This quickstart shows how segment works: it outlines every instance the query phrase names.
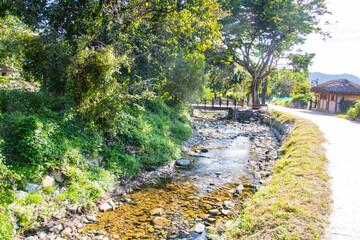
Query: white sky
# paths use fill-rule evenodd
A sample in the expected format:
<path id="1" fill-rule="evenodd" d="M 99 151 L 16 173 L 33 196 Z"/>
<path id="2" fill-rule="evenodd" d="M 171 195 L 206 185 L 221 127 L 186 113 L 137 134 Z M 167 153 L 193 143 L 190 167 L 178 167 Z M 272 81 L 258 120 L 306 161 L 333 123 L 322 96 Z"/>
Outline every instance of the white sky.
<path id="1" fill-rule="evenodd" d="M 310 68 L 310 72 L 321 72 L 327 74 L 339 74 L 348 73 L 360 77 L 360 0 L 326 0 L 328 9 L 333 14 L 322 17 L 322 22 L 328 21 L 332 24 L 328 25 L 322 26 L 323 29 L 330 32 L 332 37 L 323 42 L 321 35 L 310 35 L 305 45 L 301 46 L 300 48 L 309 53 L 317 53 Z"/>

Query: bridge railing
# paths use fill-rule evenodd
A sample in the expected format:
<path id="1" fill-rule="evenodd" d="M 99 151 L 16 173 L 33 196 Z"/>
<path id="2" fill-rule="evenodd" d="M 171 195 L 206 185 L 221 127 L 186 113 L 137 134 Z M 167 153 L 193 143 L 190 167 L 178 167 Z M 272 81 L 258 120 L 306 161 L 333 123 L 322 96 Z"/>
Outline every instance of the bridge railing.
<path id="1" fill-rule="evenodd" d="M 242 99 L 236 99 L 218 98 L 214 98 L 210 99 L 204 98 L 206 99 L 198 100 L 196 104 L 197 106 L 212 107 L 212 108 L 219 107 L 235 107 L 233 108 L 239 107 L 243 107 L 244 105 L 244 100 Z"/>

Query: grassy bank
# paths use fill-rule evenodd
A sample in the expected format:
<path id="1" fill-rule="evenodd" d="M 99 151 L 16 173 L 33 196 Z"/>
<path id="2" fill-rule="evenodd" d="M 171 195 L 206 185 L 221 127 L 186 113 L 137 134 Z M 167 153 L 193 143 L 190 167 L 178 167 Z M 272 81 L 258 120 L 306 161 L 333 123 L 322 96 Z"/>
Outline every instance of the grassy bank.
<path id="1" fill-rule="evenodd" d="M 327 173 L 327 160 L 325 156 L 325 150 L 322 144 L 324 140 L 323 134 L 319 130 L 317 126 L 309 121 L 283 113 L 275 112 L 273 114 L 279 121 L 286 122 L 292 122 L 294 125 L 291 135 L 285 144 L 280 149 L 282 156 L 275 164 L 272 177 L 267 180 L 266 184 L 266 188 L 256 193 L 244 206 L 244 208 L 234 223 L 222 237 L 222 239 L 320 239 L 323 235 L 326 227 L 331 205 L 329 176 Z"/>
<path id="2" fill-rule="evenodd" d="M 106 196 L 112 190 L 117 179 L 126 178 L 146 169 L 162 165 L 172 159 L 180 157 L 182 141 L 191 136 L 192 132 L 191 124 L 186 113 L 182 111 L 180 107 L 169 107 L 160 99 L 135 99 L 130 102 L 119 101 L 115 109 L 111 104 L 85 112 L 75 106 L 73 102 L 65 96 L 53 96 L 35 89 L 10 89 L 6 86 L 0 89 L 0 239 L 11 239 L 14 235 L 14 228 L 18 234 L 36 232 L 52 214 L 63 218 L 66 214 L 65 207 L 70 204 L 91 209 L 95 206 L 95 201 Z M 44 176 L 53 175 L 55 171 L 63 180 L 57 181 L 55 186 L 44 188 L 32 194 L 16 194 L 15 190 L 25 190 L 26 183 L 33 183 L 41 185 Z M 95 121 L 91 114 L 101 114 Z"/>

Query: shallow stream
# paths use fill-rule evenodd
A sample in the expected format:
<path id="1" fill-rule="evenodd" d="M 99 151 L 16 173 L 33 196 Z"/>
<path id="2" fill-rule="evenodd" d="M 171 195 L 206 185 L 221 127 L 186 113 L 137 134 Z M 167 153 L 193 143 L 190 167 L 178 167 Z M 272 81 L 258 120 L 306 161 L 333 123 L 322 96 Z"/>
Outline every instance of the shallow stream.
<path id="1" fill-rule="evenodd" d="M 172 175 L 157 184 L 148 184 L 118 200 L 124 202 L 123 206 L 117 208 L 113 211 L 100 213 L 97 217 L 101 222 L 87 225 L 83 232 L 95 237 L 100 235 L 120 239 L 208 239 L 207 234 L 211 228 L 218 232 L 222 232 L 231 219 L 239 212 L 242 202 L 253 192 L 260 179 L 256 178 L 250 165 L 259 157 L 251 149 L 251 143 L 254 139 L 240 127 L 240 123 L 225 121 L 214 121 L 204 118 L 196 118 L 196 128 L 205 131 L 210 131 L 209 137 L 199 146 L 192 148 L 184 155 L 186 160 L 190 160 L 191 164 L 186 167 L 177 167 L 175 162 L 171 163 L 171 168 L 176 169 Z"/>

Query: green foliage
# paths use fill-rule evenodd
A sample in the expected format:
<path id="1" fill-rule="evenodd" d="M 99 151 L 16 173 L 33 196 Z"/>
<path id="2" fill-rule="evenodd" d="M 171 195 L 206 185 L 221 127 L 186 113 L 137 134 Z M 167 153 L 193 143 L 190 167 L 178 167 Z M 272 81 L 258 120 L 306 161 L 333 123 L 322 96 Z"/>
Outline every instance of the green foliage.
<path id="1" fill-rule="evenodd" d="M 224 26 L 222 30 L 224 43 L 227 47 L 235 62 L 242 66 L 249 72 L 252 77 L 251 94 L 254 103 L 259 103 L 259 98 L 258 94 L 261 83 L 275 70 L 279 59 L 283 58 L 292 51 L 294 46 L 304 43 L 307 35 L 313 32 L 322 32 L 317 26 L 319 22 L 318 17 L 327 13 L 324 0 L 307 2 L 291 0 L 289 1 L 277 1 L 269 0 L 259 1 L 237 0 L 222 1 L 224 8 L 229 10 L 233 14 L 221 20 Z M 301 59 L 301 68 L 311 62 L 311 56 L 306 56 L 302 58 L 292 58 L 297 64 Z"/>
<path id="2" fill-rule="evenodd" d="M 223 97 L 226 97 L 229 91 L 232 90 L 236 95 L 240 95 L 241 89 L 239 92 L 238 90 L 243 88 L 243 87 L 250 76 L 249 75 L 244 68 L 235 63 L 223 63 L 223 62 L 219 65 L 216 64 L 210 73 L 211 75 L 210 87 L 213 91 L 215 93 L 215 97 L 217 97 L 219 92 Z"/>
<path id="3" fill-rule="evenodd" d="M 90 204 L 95 200 L 101 197 L 105 197 L 105 194 L 112 190 L 114 188 L 115 180 L 115 176 L 110 172 L 95 166 L 96 165 L 89 166 L 85 169 L 82 169 L 76 166 L 65 165 L 63 168 L 63 172 L 68 179 L 66 180 L 70 183 L 68 186 L 68 190 L 57 197 L 58 200 L 69 199 L 72 203 L 87 202 Z"/>
<path id="4" fill-rule="evenodd" d="M 10 13 L 19 18 L 28 26 L 38 32 L 33 38 L 20 46 L 25 49 L 24 74 L 41 82 L 43 89 L 61 95 L 69 91 L 79 105 L 81 100 L 96 97 L 98 93 L 106 93 L 106 88 L 114 85 L 108 84 L 111 79 L 107 76 L 109 64 L 120 68 L 115 77 L 118 82 L 123 83 L 127 93 L 141 95 L 143 90 L 158 91 L 160 85 L 159 78 L 162 74 L 164 65 L 168 62 L 168 56 L 184 50 L 186 56 L 191 58 L 194 52 L 202 52 L 214 46 L 215 40 L 220 39 L 220 26 L 217 20 L 224 14 L 217 2 L 206 0 L 199 0 L 187 2 L 150 0 L 145 2 L 141 0 L 130 1 L 125 4 L 119 4 L 115 1 L 81 1 L 77 0 L 68 2 L 47 0 L 15 0 L 4 3 Z M 111 59 L 119 61 L 109 63 Z M 77 91 L 85 89 L 84 93 Z"/>
<path id="5" fill-rule="evenodd" d="M 308 94 L 297 94 L 299 95 L 295 95 L 292 99 L 291 102 L 296 104 L 298 108 L 302 108 L 307 107 L 307 106 L 309 99 L 310 99 Z"/>
<path id="6" fill-rule="evenodd" d="M 19 19 L 13 16 L 5 16 L 4 18 L 0 18 L 0 66 L 5 65 L 11 69 L 21 69 L 23 65 L 25 48 L 25 44 L 33 37 L 33 33 L 28 29 L 25 26 Z"/>
<path id="7" fill-rule="evenodd" d="M 348 110 L 347 115 L 349 117 L 352 119 L 358 118 L 360 115 L 360 101 L 359 101 L 353 106 L 355 107 L 352 107 Z"/>
<path id="8" fill-rule="evenodd" d="M 178 158 L 180 153 L 180 146 L 182 142 L 191 136 L 192 131 L 188 117 L 183 115 L 180 107 L 173 109 L 168 106 L 161 100 L 152 100 L 138 103 L 143 105 L 145 110 L 141 110 L 135 107 L 127 110 L 127 113 L 131 111 L 132 115 L 122 115 L 119 121 L 117 133 L 108 144 L 104 147 L 104 159 L 110 168 L 122 175 L 131 175 L 140 171 L 145 166 L 158 166 L 165 163 L 171 159 Z M 131 145 L 134 149 L 132 155 L 125 149 Z"/>
<path id="9" fill-rule="evenodd" d="M 197 99 L 198 97 L 203 95 L 204 91 L 204 87 L 206 79 L 205 72 L 205 66 L 204 55 L 197 53 L 195 53 L 189 56 L 185 56 L 182 54 L 177 54 L 173 56 L 169 61 L 164 75 L 165 79 L 163 83 L 163 98 L 167 99 L 171 102 L 175 103 L 184 102 L 190 102 Z"/>
<path id="10" fill-rule="evenodd" d="M 66 89 L 66 84 L 65 73 L 67 68 L 71 62 L 71 58 L 74 54 L 68 42 L 64 41 L 58 41 L 55 37 L 46 35 L 44 33 L 40 33 L 28 41 L 24 52 L 26 60 L 23 67 L 24 69 L 23 75 L 28 80 L 33 80 L 41 84 L 41 88 L 56 95 L 63 95 Z"/>
<path id="11" fill-rule="evenodd" d="M 342 98 L 339 103 L 340 107 L 341 114 L 342 113 L 347 113 L 352 108 L 356 108 L 355 107 L 356 101 L 354 100 L 346 100 L 343 98 Z M 350 111 L 354 112 L 355 111 L 356 113 L 356 110 L 355 109 Z"/>
<path id="12" fill-rule="evenodd" d="M 310 92 L 310 86 L 307 82 L 307 74 L 302 72 L 298 72 L 287 69 L 283 69 L 274 71 L 271 75 L 269 86 L 270 90 L 270 98 L 277 97 L 288 97 L 300 94 L 305 94 Z"/>
<path id="13" fill-rule="evenodd" d="M 7 203 L 10 203 L 12 199 L 14 187 L 14 182 L 19 179 L 19 176 L 14 173 L 14 172 L 8 169 L 8 168 L 4 163 L 4 159 L 1 155 L 0 158 L 0 206 Z"/>
<path id="14" fill-rule="evenodd" d="M 106 95 L 114 90 L 116 81 L 112 76 L 118 63 L 111 49 L 103 48 L 97 51 L 94 49 L 86 49 L 78 53 L 72 64 L 67 68 L 67 91 L 74 100 L 78 106 L 85 109 L 94 104 L 100 101 L 101 98 L 106 98 Z"/>
<path id="15" fill-rule="evenodd" d="M 51 143 L 50 138 L 54 130 L 53 126 L 50 125 L 35 116 L 25 116 L 16 112 L 8 116 L 4 116 L 5 121 L 3 122 L 2 127 L 3 138 L 4 142 L 2 147 L 4 155 L 7 159 L 7 163 L 17 168 L 23 168 L 34 167 L 33 172 L 43 172 L 42 166 L 50 163 L 53 153 L 51 150 L 53 147 Z M 23 159 L 20 162 L 19 159 Z"/>
<path id="16" fill-rule="evenodd" d="M 5 240 L 6 239 L 12 239 L 13 235 L 13 227 L 11 221 L 11 215 L 4 209 L 0 207 L 0 238 Z"/>

